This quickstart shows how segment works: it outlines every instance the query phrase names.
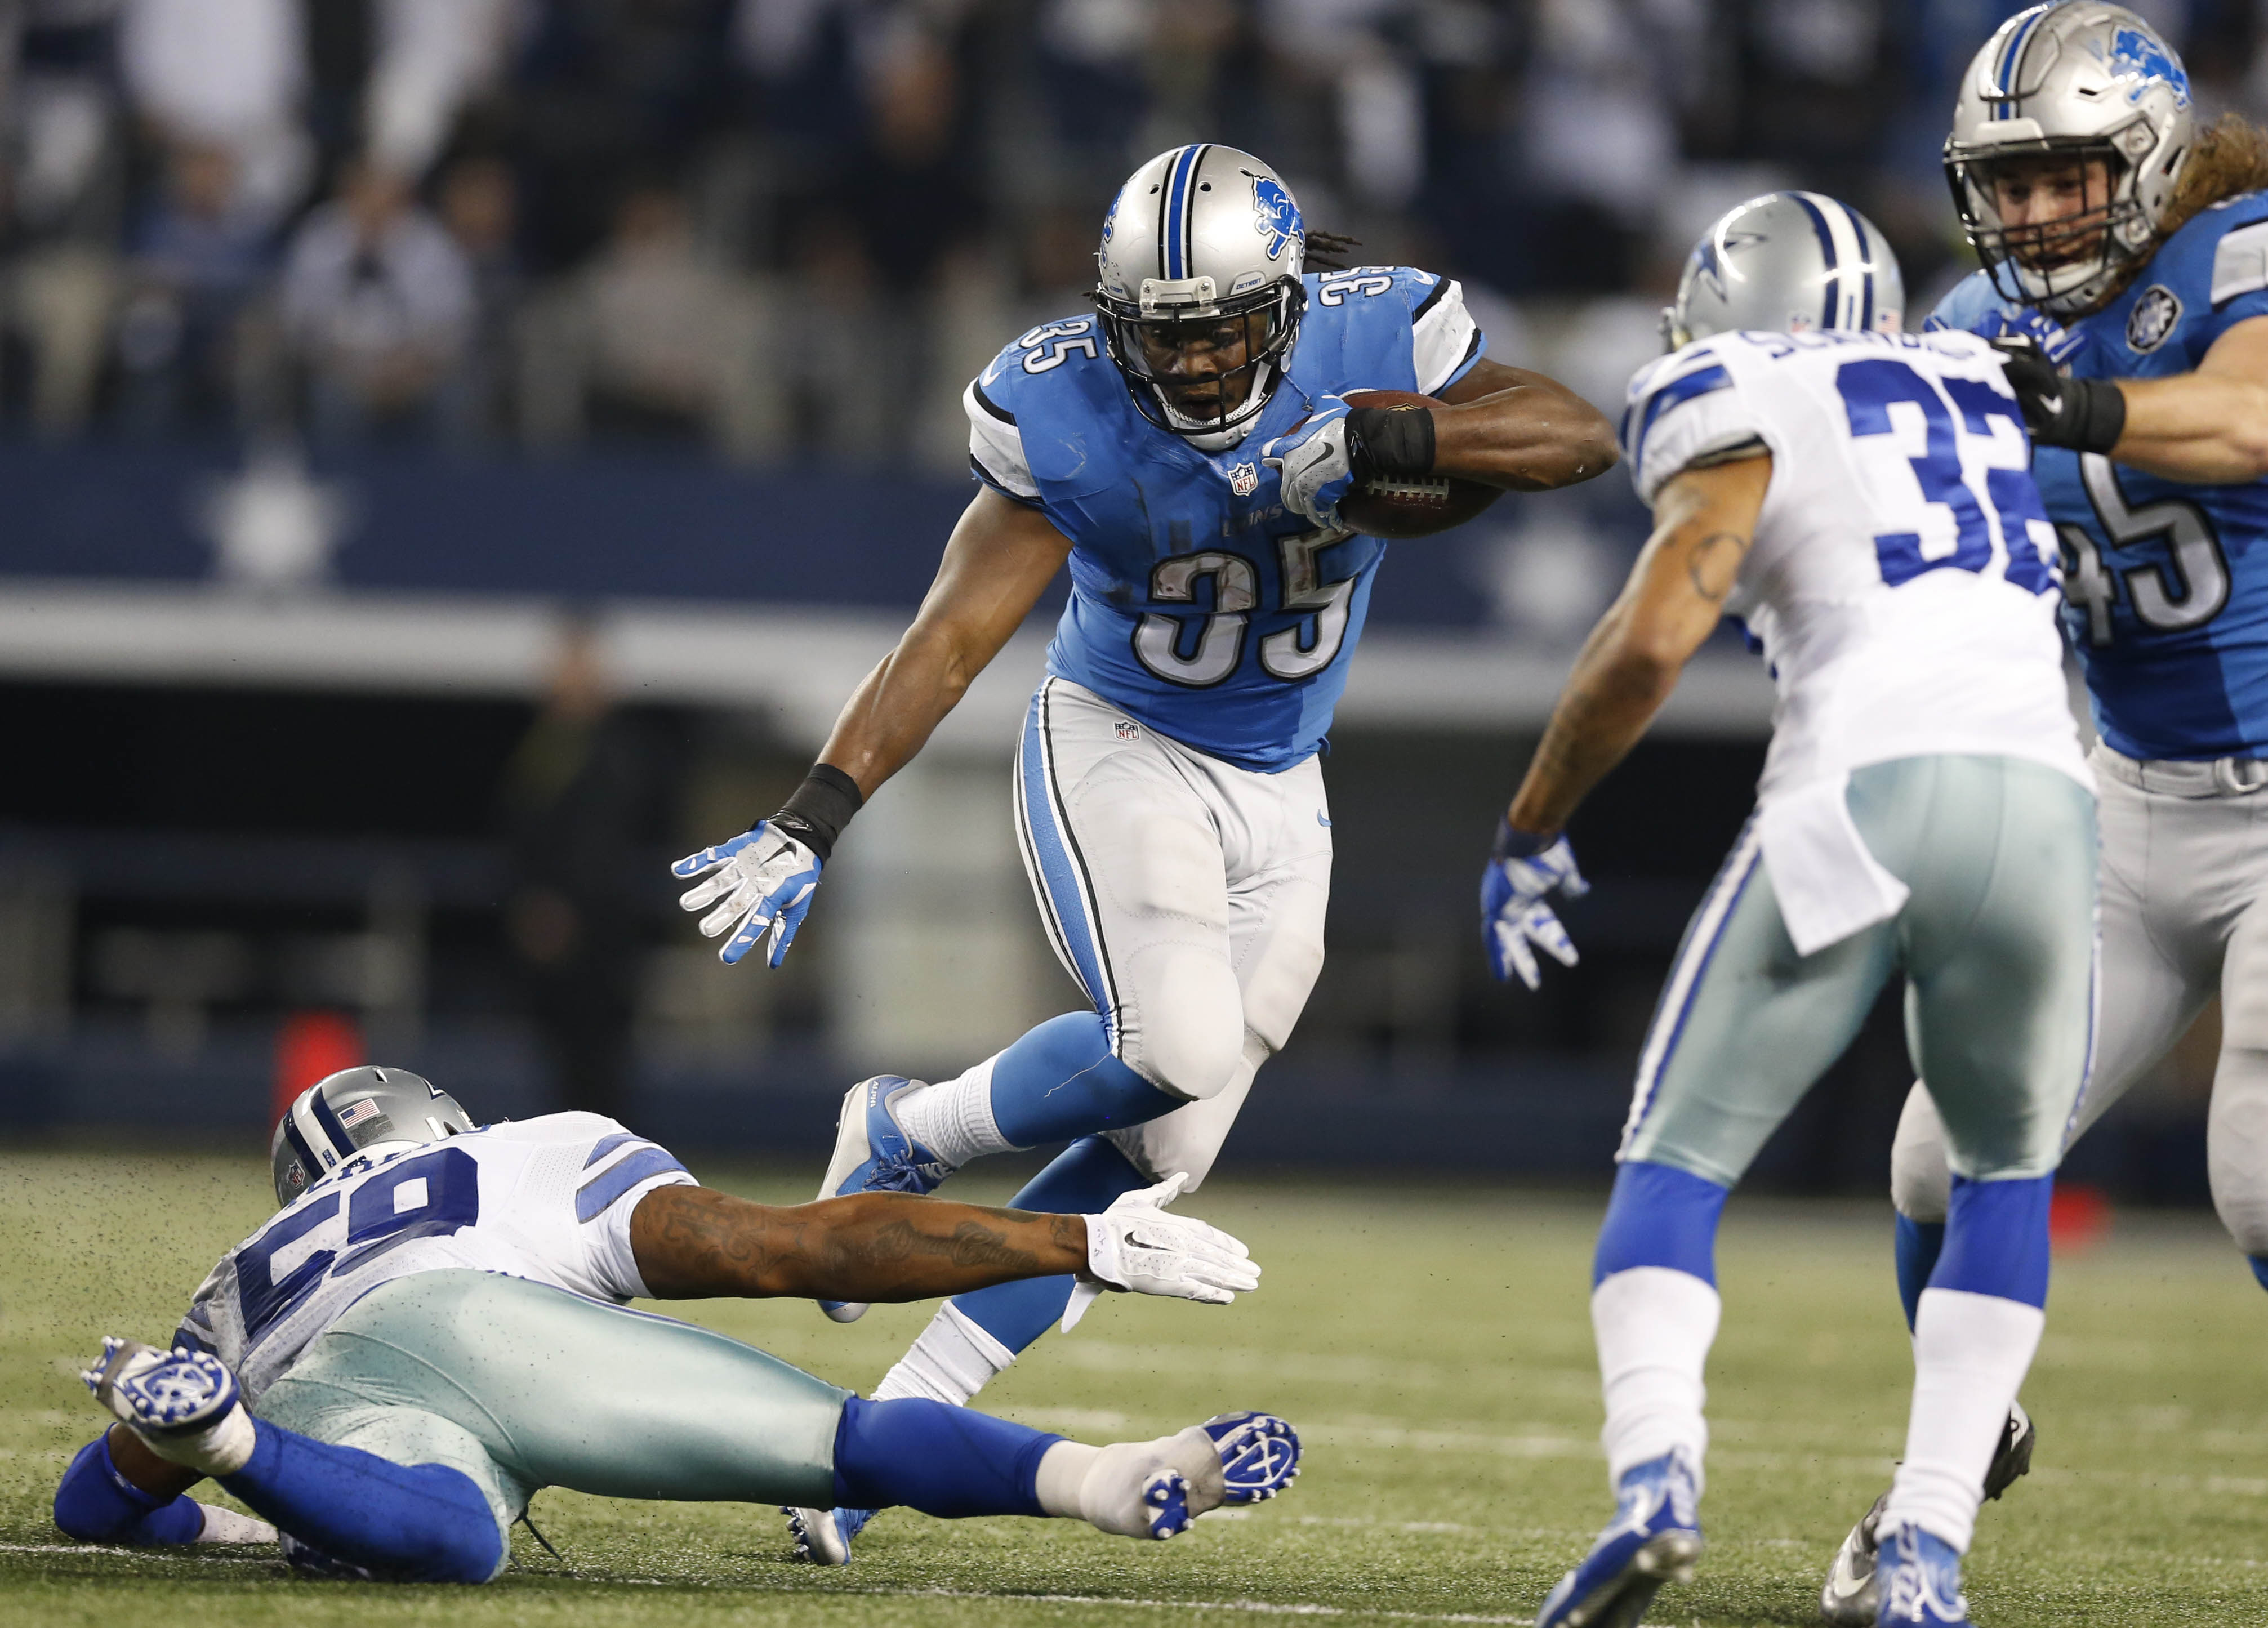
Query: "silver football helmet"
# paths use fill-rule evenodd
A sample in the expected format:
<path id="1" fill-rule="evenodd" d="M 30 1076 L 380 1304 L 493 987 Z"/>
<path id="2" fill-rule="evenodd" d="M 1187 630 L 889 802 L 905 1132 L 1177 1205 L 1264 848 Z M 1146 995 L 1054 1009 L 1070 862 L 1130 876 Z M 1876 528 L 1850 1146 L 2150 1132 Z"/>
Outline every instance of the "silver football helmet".
<path id="1" fill-rule="evenodd" d="M 1279 384 L 1304 312 L 1305 227 L 1295 199 L 1274 171 L 1250 154 L 1217 144 L 1196 144 L 1161 153 L 1137 169 L 1118 194 L 1104 223 L 1097 259 L 1099 282 L 1094 292 L 1108 347 L 1145 418 L 1209 451 L 1219 451 L 1243 439 Z"/>
<path id="2" fill-rule="evenodd" d="M 1809 192 L 1778 192 L 1748 200 L 1721 216 L 1703 235 L 1685 262 L 1675 304 L 1663 312 L 1664 337 L 1670 350 L 1713 334 L 1743 330 L 1793 331 L 1838 329 L 1894 333 L 1902 328 L 1904 292 L 1898 262 L 1882 233 L 1859 211 L 1834 198 Z"/>
<path id="3" fill-rule="evenodd" d="M 271 1138 L 271 1171 L 278 1204 L 288 1205 L 348 1160 L 360 1153 L 435 1141 L 477 1129 L 454 1097 L 417 1075 L 401 1069 L 364 1065 L 335 1072 L 302 1092 L 278 1122 Z"/>
<path id="4" fill-rule="evenodd" d="M 2115 293 L 2132 263 L 2148 257 L 2194 140 L 2194 113 L 2189 79 L 2176 54 L 2144 19 L 2122 7 L 2090 0 L 2064 0 L 2024 11 L 2004 24 L 1979 52 L 1964 77 L 1944 156 L 1945 166 L 1969 240 L 2003 298 L 2065 316 L 2091 310 Z M 2003 221 L 1995 177 L 2044 158 L 2079 161 L 2087 187 L 2079 213 L 2012 225 Z"/>

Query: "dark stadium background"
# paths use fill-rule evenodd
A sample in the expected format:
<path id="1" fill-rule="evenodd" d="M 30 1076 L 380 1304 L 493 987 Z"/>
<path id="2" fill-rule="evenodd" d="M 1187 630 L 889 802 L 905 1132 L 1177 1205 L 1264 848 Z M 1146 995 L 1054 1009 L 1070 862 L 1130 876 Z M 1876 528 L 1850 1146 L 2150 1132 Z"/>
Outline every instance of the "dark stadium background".
<path id="1" fill-rule="evenodd" d="M 417 12 L 376 0 L 271 0 L 198 22 L 195 0 L 35 0 L 1 9 L 0 527 L 0 1123 L 8 1138 L 256 1140 L 280 1082 L 343 1048 L 423 1069 L 490 1118 L 559 1101 L 559 1059 L 607 1060 L 620 1113 L 684 1151 L 808 1154 L 828 1139 L 836 1094 L 932 1008 L 952 1036 L 905 1064 L 961 1066 L 1076 997 L 1047 957 L 1013 865 L 952 896 L 955 825 L 1005 851 L 1007 751 L 1037 645 L 1014 647 L 998 701 L 856 825 L 784 969 L 708 969 L 661 867 L 765 814 L 810 760 L 821 712 L 911 612 L 966 492 L 959 382 L 1032 321 L 1075 312 L 1101 208 L 1135 161 L 1187 138 L 1243 144 L 1285 170 L 1312 222 L 1462 280 L 1499 357 L 1545 368 L 1609 405 L 1652 336 L 1686 243 L 1722 206 L 1778 185 L 1834 190 L 1869 211 L 1900 249 L 1915 321 L 1966 265 L 1934 159 L 1958 67 L 2012 6 L 1955 0 L 478 0 Z M 1337 854 L 1328 965 L 1292 1046 L 1264 1072 L 1229 1153 L 1243 1164 L 1422 1167 L 1597 1182 L 1607 1172 L 1640 1035 L 1683 921 L 1747 813 L 1769 714 L 1764 681 L 1730 639 L 1705 652 L 1679 708 L 1582 812 L 1572 835 L 1596 892 L 1565 913 L 1585 959 L 1534 996 L 1487 981 L 1474 929 L 1478 861 L 1572 650 L 1645 532 L 1620 473 L 1572 494 L 1505 501 L 1463 533 L 1395 548 L 1328 764 Z M 1759 1166 L 1757 1180 L 1791 1190 L 1879 1191 L 1907 1066 L 1889 1002 Z M 2129 1199 L 2202 1203 L 2206 1033 L 2080 1149 L 2075 1172 Z M 2183 47 L 2206 113 L 2268 101 L 2256 7 L 2197 0 L 2145 7 Z M 535 955 L 559 924 L 539 895 L 569 897 L 607 946 L 569 972 Z M 598 686 L 559 704 L 560 650 L 581 639 Z M 360 219 L 379 244 L 328 276 L 321 252 Z M 975 979 L 934 989 L 901 974 L 925 955 Z"/>

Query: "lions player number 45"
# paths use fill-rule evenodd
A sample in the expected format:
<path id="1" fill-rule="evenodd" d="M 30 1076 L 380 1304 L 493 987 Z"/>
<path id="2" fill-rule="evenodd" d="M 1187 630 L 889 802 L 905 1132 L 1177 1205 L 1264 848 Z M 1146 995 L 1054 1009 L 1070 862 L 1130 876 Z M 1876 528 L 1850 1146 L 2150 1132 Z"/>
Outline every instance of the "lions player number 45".
<path id="1" fill-rule="evenodd" d="M 2169 553 L 2168 563 L 2137 565 L 2114 575 L 2086 527 L 2067 522 L 2058 528 L 2067 558 L 2065 591 L 2067 604 L 2086 615 L 2088 643 L 2098 648 L 2111 644 L 2117 580 L 2122 577 L 2136 618 L 2147 629 L 2161 633 L 2198 627 L 2220 613 L 2230 598 L 2231 577 L 2224 550 L 2207 516 L 2198 505 L 2172 497 L 2130 507 L 2109 458 L 2087 453 L 2079 459 L 2082 484 L 2107 536 L 2120 549 L 2162 538 Z"/>
<path id="2" fill-rule="evenodd" d="M 1955 521 L 1955 543 L 1950 554 L 1926 555 L 1920 530 L 1881 533 L 1874 539 L 1884 582 L 1895 587 L 1933 570 L 1949 568 L 1982 573 L 1993 561 L 1992 537 L 1977 493 L 1963 468 L 1959 438 L 1965 435 L 1992 439 L 1995 417 L 2021 433 L 2021 409 L 2014 399 L 1977 379 L 1948 379 L 1940 386 L 1895 358 L 1872 357 L 1844 364 L 1835 377 L 1855 438 L 1899 434 L 1900 404 L 1917 409 L 1924 431 L 1924 451 L 1908 459 L 1926 504 L 1948 509 Z M 2051 571 L 2030 530 L 2031 521 L 2047 527 L 2049 519 L 2022 467 L 1984 468 L 1984 492 L 1997 514 L 2007 554 L 2006 579 L 2036 594 L 2053 587 Z"/>

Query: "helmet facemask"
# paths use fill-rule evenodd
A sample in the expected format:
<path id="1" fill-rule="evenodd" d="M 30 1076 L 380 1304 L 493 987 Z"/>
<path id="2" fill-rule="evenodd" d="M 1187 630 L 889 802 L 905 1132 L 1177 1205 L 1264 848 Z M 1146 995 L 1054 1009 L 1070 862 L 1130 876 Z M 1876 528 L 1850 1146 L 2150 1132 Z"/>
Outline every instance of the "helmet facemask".
<path id="1" fill-rule="evenodd" d="M 1948 142 L 1945 168 L 1969 239 L 2001 298 L 2059 315 L 2080 315 L 2108 302 L 2154 245 L 2154 222 L 2138 194 L 2135 169 L 2115 136 L 2106 140 L 2030 142 L 1982 152 L 1960 152 Z M 2003 185 L 2073 200 L 2078 206 L 2051 218 L 2007 225 L 2002 206 Z M 2154 143 L 2149 130 L 2139 124 L 2129 128 L 2145 151 Z"/>
<path id="2" fill-rule="evenodd" d="M 1242 439 L 1282 381 L 1284 359 L 1295 342 L 1306 301 L 1304 286 L 1293 276 L 1285 276 L 1240 294 L 1217 298 L 1212 278 L 1198 277 L 1171 283 L 1145 278 L 1133 302 L 1098 291 L 1094 294 L 1110 356 L 1125 379 L 1138 410 L 1152 423 L 1208 451 L 1221 451 Z"/>

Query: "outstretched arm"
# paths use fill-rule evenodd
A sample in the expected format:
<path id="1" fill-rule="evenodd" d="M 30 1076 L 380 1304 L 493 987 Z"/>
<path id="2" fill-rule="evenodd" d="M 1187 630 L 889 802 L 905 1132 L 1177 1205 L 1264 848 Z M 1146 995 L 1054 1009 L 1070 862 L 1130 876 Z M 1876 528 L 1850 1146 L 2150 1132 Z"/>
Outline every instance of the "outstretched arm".
<path id="1" fill-rule="evenodd" d="M 1656 527 L 1619 596 L 1594 629 L 1580 653 L 1506 817 L 1513 830 L 1541 836 L 1559 833 L 1583 797 L 1628 753 L 1673 690 L 1683 666 L 1715 628 L 1749 545 L 1773 467 L 1769 454 L 1683 472 L 1665 484 L 1655 502 Z"/>
<path id="2" fill-rule="evenodd" d="M 1550 490 L 1587 481 L 1619 460 L 1612 427 L 1602 414 L 1562 384 L 1542 374 L 1503 365 L 1484 357 L 1441 397 L 1453 406 L 1433 410 L 1435 472 L 1474 480 L 1513 490 Z"/>
<path id="3" fill-rule="evenodd" d="M 2268 317 L 2255 317 L 2232 326 L 2213 344 L 2195 372 L 2159 379 L 2119 380 L 2115 387 L 2124 398 L 2125 416 L 2123 431 L 2110 454 L 2115 460 L 2169 480 L 2212 484 L 2249 483 L 2268 474 Z"/>
<path id="4" fill-rule="evenodd" d="M 789 1207 L 762 1205 L 700 1186 L 679 1185 L 657 1189 L 640 1201 L 631 1219 L 631 1245 L 642 1278 L 656 1298 L 798 1297 L 893 1302 L 947 1295 L 1015 1279 L 1078 1272 L 1088 1265 L 1087 1228 L 1081 1216 L 1027 1213 L 895 1194 L 858 1195 Z"/>
<path id="5" fill-rule="evenodd" d="M 1012 501 L 987 487 L 969 504 L 947 543 L 940 568 L 913 622 L 887 657 L 867 675 L 845 705 L 818 760 L 850 776 L 866 798 L 912 758 L 1022 622 L 1071 550 L 1071 543 L 1040 511 Z"/>

